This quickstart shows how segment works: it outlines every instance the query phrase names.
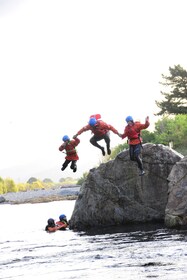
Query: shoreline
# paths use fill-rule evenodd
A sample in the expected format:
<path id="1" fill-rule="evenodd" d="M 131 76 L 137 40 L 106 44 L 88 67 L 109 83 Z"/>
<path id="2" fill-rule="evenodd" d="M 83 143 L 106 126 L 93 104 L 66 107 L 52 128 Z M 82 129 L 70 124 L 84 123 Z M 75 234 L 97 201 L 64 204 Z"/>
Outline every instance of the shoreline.
<path id="1" fill-rule="evenodd" d="M 30 190 L 29 191 L 13 193 L 13 192 L 0 195 L 0 205 L 7 204 L 14 204 L 35 203 L 40 203 L 56 201 L 65 200 L 76 200 L 79 192 L 80 186 L 73 186 L 69 187 L 63 187 L 54 189 Z"/>

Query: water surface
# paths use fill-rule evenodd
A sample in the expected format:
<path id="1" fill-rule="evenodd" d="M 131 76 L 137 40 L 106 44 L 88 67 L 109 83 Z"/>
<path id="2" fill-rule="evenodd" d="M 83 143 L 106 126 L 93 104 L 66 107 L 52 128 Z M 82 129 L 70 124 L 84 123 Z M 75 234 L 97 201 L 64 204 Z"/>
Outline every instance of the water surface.
<path id="1" fill-rule="evenodd" d="M 46 233 L 44 229 L 48 218 L 53 218 L 57 220 L 59 215 L 64 213 L 70 219 L 75 201 L 60 201 L 54 202 L 35 204 L 9 205 L 0 205 L 0 219 L 1 223 L 0 244 L 0 279 L 26 280 L 31 279 L 102 279 L 118 279 L 135 280 L 139 279 L 180 280 L 187 279 L 187 230 L 169 230 L 158 224 L 146 226 L 140 226 L 116 227 L 94 230 L 87 232 L 76 232 L 69 230 L 52 233 Z"/>

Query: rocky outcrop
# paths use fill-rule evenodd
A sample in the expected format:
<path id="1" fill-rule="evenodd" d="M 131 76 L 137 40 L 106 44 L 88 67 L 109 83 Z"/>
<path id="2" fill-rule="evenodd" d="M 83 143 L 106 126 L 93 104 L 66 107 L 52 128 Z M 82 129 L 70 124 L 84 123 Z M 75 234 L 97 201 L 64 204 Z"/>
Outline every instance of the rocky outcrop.
<path id="1" fill-rule="evenodd" d="M 170 173 L 168 178 L 169 184 L 168 197 L 168 201 L 165 212 L 165 224 L 169 227 L 187 227 L 187 156 L 185 156 L 182 160 L 176 163 L 173 167 Z"/>
<path id="2" fill-rule="evenodd" d="M 71 219 L 70 224 L 71 229 L 83 230 L 92 227 L 98 227 L 121 224 L 141 222 L 157 221 L 164 220 L 166 207 L 168 198 L 168 177 L 174 165 L 181 160 L 183 156 L 170 149 L 170 148 L 162 145 L 146 144 L 143 147 L 143 163 L 146 174 L 140 178 L 136 162 L 129 161 L 129 151 L 126 150 L 117 155 L 115 159 L 101 165 L 97 168 L 90 170 L 87 178 L 80 190 Z"/>

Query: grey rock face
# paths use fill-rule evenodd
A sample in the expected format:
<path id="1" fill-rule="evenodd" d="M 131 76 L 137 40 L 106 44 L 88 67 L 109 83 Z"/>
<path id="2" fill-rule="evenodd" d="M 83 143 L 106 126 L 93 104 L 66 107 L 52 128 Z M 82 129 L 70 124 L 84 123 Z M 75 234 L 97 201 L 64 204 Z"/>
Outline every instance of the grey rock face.
<path id="1" fill-rule="evenodd" d="M 136 162 L 129 161 L 129 151 L 126 150 L 117 155 L 115 159 L 101 165 L 97 168 L 90 170 L 87 179 L 80 189 L 78 198 L 75 204 L 70 223 L 70 228 L 80 230 L 93 227 L 98 227 L 121 224 L 140 222 L 146 222 L 160 220 L 164 220 L 165 214 L 165 209 L 168 197 L 168 183 L 167 179 L 170 172 L 175 163 L 181 160 L 182 156 L 164 145 L 144 144 L 142 154 L 145 173 L 144 177 L 140 177 Z"/>
<path id="2" fill-rule="evenodd" d="M 0 203 L 4 203 L 6 201 L 4 197 L 2 196 L 0 196 Z"/>
<path id="3" fill-rule="evenodd" d="M 168 177 L 169 184 L 169 188 L 168 192 L 169 194 L 168 201 L 165 212 L 165 224 L 169 227 L 187 226 L 187 156 L 180 160 L 182 161 L 177 162 L 173 167 Z"/>

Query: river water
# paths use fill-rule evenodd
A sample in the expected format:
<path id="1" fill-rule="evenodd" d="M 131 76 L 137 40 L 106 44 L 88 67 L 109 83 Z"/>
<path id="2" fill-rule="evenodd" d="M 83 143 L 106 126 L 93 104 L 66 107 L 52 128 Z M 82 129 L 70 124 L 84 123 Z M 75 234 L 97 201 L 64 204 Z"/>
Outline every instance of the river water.
<path id="1" fill-rule="evenodd" d="M 75 232 L 71 230 L 62 231 L 58 231 L 54 233 L 47 233 L 44 229 L 48 218 L 53 218 L 57 221 L 60 214 L 66 214 L 69 220 L 74 207 L 75 201 L 59 201 L 53 202 L 34 204 L 8 205 L 0 205 L 0 221 L 1 225 L 0 238 L 0 279 L 24 280 L 63 279 L 98 279 L 112 280 L 116 279 L 135 280 L 143 279 L 172 280 L 182 280 L 187 279 L 187 231 L 183 230 L 169 230 L 160 225 L 119 227 L 87 232 Z"/>

